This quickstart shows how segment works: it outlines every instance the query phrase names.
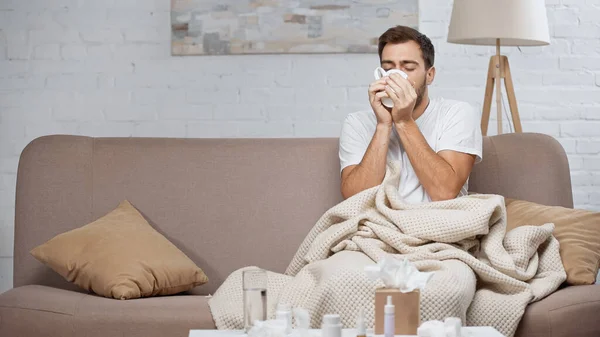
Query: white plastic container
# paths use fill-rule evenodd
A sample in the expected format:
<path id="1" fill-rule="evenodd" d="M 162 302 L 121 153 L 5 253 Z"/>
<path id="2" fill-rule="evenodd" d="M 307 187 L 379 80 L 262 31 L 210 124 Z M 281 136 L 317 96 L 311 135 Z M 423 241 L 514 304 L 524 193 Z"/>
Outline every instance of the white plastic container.
<path id="1" fill-rule="evenodd" d="M 289 335 L 292 331 L 292 313 L 291 306 L 287 304 L 283 304 L 279 303 L 277 307 L 276 312 L 276 319 L 278 320 L 282 320 L 286 322 L 286 328 L 285 333 Z"/>
<path id="2" fill-rule="evenodd" d="M 358 316 L 356 322 L 356 336 L 359 337 L 366 337 L 367 333 L 366 329 L 366 325 L 364 313 L 364 308 L 360 308 Z"/>
<path id="3" fill-rule="evenodd" d="M 342 337 L 342 326 L 340 316 L 336 314 L 328 314 L 323 316 L 322 327 L 321 326 L 322 332 L 322 337 Z"/>

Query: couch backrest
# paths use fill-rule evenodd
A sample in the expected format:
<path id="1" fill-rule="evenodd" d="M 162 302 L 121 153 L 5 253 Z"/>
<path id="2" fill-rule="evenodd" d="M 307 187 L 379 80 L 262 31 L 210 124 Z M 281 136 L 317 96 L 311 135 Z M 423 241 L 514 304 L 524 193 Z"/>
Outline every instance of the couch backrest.
<path id="1" fill-rule="evenodd" d="M 28 251 L 58 234 L 84 225 L 102 216 L 116 207 L 121 200 L 128 199 L 147 218 L 153 227 L 163 234 L 199 265 L 209 275 L 210 283 L 195 289 L 194 293 L 213 293 L 231 271 L 243 266 L 256 265 L 275 271 L 283 272 L 306 234 L 324 212 L 341 200 L 337 139 L 179 139 L 157 138 L 95 138 L 55 135 L 36 139 L 25 148 L 20 159 L 17 181 L 14 265 L 14 286 L 41 284 L 76 290 L 80 290 L 33 258 Z M 530 134 L 513 134 L 484 139 L 484 162 L 477 166 L 471 181 L 471 190 L 488 193 L 499 193 L 542 203 L 572 206 L 569 169 L 562 147 L 550 137 Z"/>

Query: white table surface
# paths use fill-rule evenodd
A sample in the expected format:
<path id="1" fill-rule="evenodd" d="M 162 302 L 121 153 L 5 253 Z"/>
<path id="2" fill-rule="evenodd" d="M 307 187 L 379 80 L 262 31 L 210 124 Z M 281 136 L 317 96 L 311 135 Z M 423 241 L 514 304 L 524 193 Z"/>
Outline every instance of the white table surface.
<path id="1" fill-rule="evenodd" d="M 241 330 L 190 330 L 188 337 L 243 337 L 248 336 Z M 506 337 L 492 327 L 462 327 L 462 337 Z M 356 329 L 342 329 L 342 337 L 356 337 Z M 320 336 L 320 329 L 311 329 L 310 331 L 312 336 Z M 417 335 L 396 335 L 396 337 L 414 337 Z M 383 336 L 381 335 L 372 335 L 375 336 Z"/>

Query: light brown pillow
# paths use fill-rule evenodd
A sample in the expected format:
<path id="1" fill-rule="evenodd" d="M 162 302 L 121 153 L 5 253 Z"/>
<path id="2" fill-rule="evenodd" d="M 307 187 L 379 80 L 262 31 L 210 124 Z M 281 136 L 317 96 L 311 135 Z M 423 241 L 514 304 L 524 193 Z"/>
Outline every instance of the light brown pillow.
<path id="1" fill-rule="evenodd" d="M 594 284 L 596 279 L 600 262 L 600 213 L 581 209 L 573 209 L 556 206 L 546 206 L 531 202 L 505 198 L 507 214 L 507 231 L 523 225 L 542 225 L 546 223 L 555 223 L 554 235 L 559 242 L 561 258 L 567 274 L 567 284 L 574 285 L 583 285 Z"/>
<path id="2" fill-rule="evenodd" d="M 208 279 L 204 272 L 190 259 L 174 245 L 154 229 L 126 199 L 116 209 L 95 221 L 84 226 L 58 235 L 30 251 L 35 258 L 47 265 L 66 279 L 84 289 L 105 297 L 125 300 L 135 298 L 176 294 L 206 283 Z"/>

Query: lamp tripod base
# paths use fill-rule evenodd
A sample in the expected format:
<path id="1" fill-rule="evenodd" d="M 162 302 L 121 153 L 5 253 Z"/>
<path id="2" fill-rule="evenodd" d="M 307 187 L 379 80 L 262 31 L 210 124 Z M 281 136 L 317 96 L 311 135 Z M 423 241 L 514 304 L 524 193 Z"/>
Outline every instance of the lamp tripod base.
<path id="1" fill-rule="evenodd" d="M 509 64 L 507 56 L 499 55 L 499 48 L 497 48 L 497 55 L 490 57 L 484 100 L 481 124 L 481 128 L 483 136 L 487 136 L 494 85 L 496 88 L 497 121 L 498 123 L 498 134 L 502 133 L 502 112 L 500 82 L 503 78 L 506 90 L 513 123 L 516 133 L 522 133 L 522 128 L 519 115 Z"/>

